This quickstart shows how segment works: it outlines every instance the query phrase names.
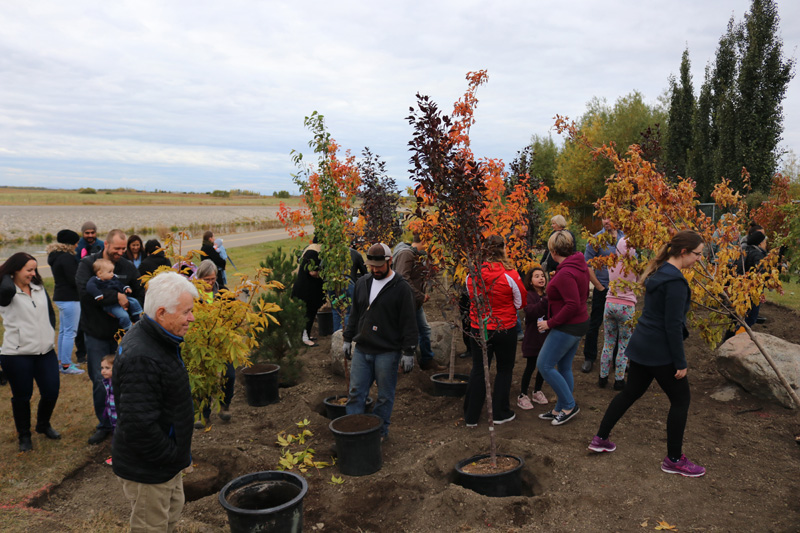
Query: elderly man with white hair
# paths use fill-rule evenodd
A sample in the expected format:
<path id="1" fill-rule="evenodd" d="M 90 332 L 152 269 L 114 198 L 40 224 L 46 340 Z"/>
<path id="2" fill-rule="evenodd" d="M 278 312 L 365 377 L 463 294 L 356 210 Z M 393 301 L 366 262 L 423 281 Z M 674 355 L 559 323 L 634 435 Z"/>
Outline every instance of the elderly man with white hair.
<path id="1" fill-rule="evenodd" d="M 191 464 L 191 444 L 193 429 L 194 411 L 188 375 L 181 357 L 180 345 L 194 318 L 192 311 L 198 292 L 190 281 L 178 273 L 162 273 L 151 279 L 148 285 L 144 308 L 144 317 L 130 329 L 121 342 L 114 364 L 112 381 L 118 418 L 112 446 L 113 470 L 122 483 L 124 493 L 132 506 L 130 524 L 132 532 L 173 531 L 177 524 L 184 502 L 182 471 Z"/>

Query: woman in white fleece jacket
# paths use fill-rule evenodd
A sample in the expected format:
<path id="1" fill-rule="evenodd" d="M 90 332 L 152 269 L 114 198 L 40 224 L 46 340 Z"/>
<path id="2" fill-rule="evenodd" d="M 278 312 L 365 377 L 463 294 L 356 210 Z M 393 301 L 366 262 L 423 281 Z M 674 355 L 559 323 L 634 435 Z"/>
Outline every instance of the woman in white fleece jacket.
<path id="1" fill-rule="evenodd" d="M 19 449 L 23 452 L 32 450 L 31 431 L 31 410 L 30 403 L 34 380 L 39 388 L 41 398 L 38 406 L 36 432 L 50 439 L 60 439 L 60 435 L 49 423 L 58 398 L 60 383 L 58 362 L 54 348 L 55 328 L 55 314 L 38 272 L 36 260 L 29 254 L 21 252 L 11 256 L 0 268 L 0 312 L 5 330 L 0 355 L 0 363 L 12 390 L 12 411 L 19 438 Z"/>

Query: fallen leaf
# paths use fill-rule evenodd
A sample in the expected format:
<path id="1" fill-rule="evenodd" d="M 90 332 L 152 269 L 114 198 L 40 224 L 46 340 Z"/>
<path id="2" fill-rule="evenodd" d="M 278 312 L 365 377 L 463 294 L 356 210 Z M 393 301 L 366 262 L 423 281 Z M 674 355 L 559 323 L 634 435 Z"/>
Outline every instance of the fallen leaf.
<path id="1" fill-rule="evenodd" d="M 648 520 L 646 520 L 639 525 L 643 528 L 647 528 L 649 524 L 648 525 Z"/>
<path id="2" fill-rule="evenodd" d="M 677 530 L 677 526 L 668 524 L 667 522 L 662 520 L 658 522 L 658 525 L 653 529 L 658 530 L 678 531 Z"/>

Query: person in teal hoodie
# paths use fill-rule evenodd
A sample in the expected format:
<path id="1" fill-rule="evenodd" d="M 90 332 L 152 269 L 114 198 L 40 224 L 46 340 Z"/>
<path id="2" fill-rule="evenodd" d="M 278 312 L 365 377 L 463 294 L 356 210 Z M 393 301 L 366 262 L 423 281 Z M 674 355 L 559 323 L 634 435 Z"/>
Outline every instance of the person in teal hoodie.
<path id="1" fill-rule="evenodd" d="M 681 270 L 690 269 L 702 255 L 704 246 L 702 238 L 696 231 L 685 230 L 676 233 L 649 264 L 642 277 L 645 288 L 644 308 L 627 348 L 630 364 L 627 384 L 608 406 L 597 433 L 588 448 L 596 452 L 613 452 L 617 446 L 608 440 L 611 430 L 627 411 L 648 389 L 654 378 L 669 398 L 670 408 L 667 418 L 667 455 L 662 462 L 661 471 L 696 478 L 705 474 L 705 468 L 690 462 L 681 451 L 690 402 L 690 392 L 683 343 L 688 336 L 686 325 L 686 315 L 690 308 L 691 292 L 689 285 Z"/>

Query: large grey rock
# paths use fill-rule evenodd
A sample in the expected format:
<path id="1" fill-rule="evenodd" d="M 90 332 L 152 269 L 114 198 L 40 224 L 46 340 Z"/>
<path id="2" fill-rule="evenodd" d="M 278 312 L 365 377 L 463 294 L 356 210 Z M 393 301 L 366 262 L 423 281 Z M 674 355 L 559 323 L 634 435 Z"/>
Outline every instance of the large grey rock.
<path id="1" fill-rule="evenodd" d="M 739 334 L 730 339 L 719 347 L 717 362 L 720 373 L 728 379 L 739 384 L 747 391 L 760 398 L 777 402 L 785 407 L 793 409 L 797 407 L 763 355 L 747 334 Z M 793 344 L 768 334 L 756 333 L 756 337 L 775 362 L 784 377 L 796 392 L 800 386 L 800 345 Z"/>
<path id="2" fill-rule="evenodd" d="M 442 322 L 430 322 L 431 332 L 431 343 L 434 354 L 434 359 L 441 364 L 445 365 L 449 365 L 450 352 L 453 336 L 453 331 L 450 323 L 441 321 Z M 344 370 L 342 350 L 342 331 L 340 330 L 332 334 L 331 341 L 331 364 L 333 372 L 338 375 L 344 376 Z M 465 350 L 460 330 L 457 330 L 456 337 L 457 344 L 456 349 L 457 353 L 461 352 Z"/>

